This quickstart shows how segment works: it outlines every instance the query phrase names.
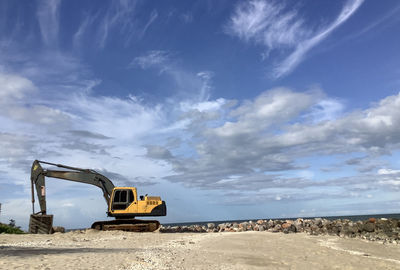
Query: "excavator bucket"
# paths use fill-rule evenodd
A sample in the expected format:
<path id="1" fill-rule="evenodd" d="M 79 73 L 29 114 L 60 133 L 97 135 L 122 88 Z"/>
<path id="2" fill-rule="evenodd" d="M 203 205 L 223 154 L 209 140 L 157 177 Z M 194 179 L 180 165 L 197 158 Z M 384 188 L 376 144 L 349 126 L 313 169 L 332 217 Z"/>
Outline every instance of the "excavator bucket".
<path id="1" fill-rule="evenodd" d="M 53 215 L 32 214 L 30 216 L 29 229 L 29 233 L 36 234 L 51 234 L 52 232 L 53 219 Z"/>

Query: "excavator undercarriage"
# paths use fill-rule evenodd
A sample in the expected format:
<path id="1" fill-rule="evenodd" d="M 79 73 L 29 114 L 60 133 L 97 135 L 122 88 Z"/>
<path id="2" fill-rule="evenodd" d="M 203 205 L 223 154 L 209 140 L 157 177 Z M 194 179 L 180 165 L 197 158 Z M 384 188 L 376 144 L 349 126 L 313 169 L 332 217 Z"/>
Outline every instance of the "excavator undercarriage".
<path id="1" fill-rule="evenodd" d="M 115 219 L 117 220 L 103 221 L 98 221 L 93 223 L 91 227 L 93 229 L 108 231 L 109 230 L 118 230 L 136 232 L 152 232 L 156 230 L 160 227 L 160 225 L 159 221 L 153 220 L 126 219 Z"/>
<path id="2" fill-rule="evenodd" d="M 155 220 L 124 219 L 115 219 L 117 220 L 100 221 L 96 221 L 91 225 L 91 229 L 106 231 L 117 230 L 135 232 L 152 232 L 157 230 L 160 226 L 159 221 Z M 38 234 L 50 234 L 55 232 L 53 225 L 53 215 L 32 214 L 30 217 L 29 228 L 29 233 Z"/>

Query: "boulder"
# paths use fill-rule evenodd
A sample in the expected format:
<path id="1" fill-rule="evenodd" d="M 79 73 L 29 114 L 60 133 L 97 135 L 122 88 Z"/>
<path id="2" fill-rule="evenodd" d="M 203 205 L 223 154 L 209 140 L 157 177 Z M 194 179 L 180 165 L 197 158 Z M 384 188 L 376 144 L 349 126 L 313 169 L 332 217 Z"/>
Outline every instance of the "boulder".
<path id="1" fill-rule="evenodd" d="M 282 228 L 280 224 L 276 224 L 273 228 L 272 232 L 279 232 L 283 229 Z"/>
<path id="2" fill-rule="evenodd" d="M 374 217 L 370 218 L 369 217 L 368 222 L 372 223 L 376 223 L 376 218 L 372 218 Z"/>
<path id="3" fill-rule="evenodd" d="M 374 232 L 375 230 L 375 223 L 373 222 L 368 222 L 364 224 L 363 227 L 363 231 L 370 232 Z"/>
<path id="4" fill-rule="evenodd" d="M 284 220 L 274 220 L 273 223 L 274 221 L 274 226 L 278 224 L 281 225 L 286 222 L 282 221 Z"/>
<path id="5" fill-rule="evenodd" d="M 332 222 L 330 220 L 326 219 L 322 219 L 322 226 L 325 227 L 329 226 Z"/>
<path id="6" fill-rule="evenodd" d="M 314 218 L 314 224 L 319 227 L 322 227 L 322 218 Z"/>
<path id="7" fill-rule="evenodd" d="M 336 224 L 332 226 L 331 226 L 330 230 L 328 232 L 329 234 L 338 235 L 340 234 L 341 230 L 341 226 L 340 226 Z"/>
<path id="8" fill-rule="evenodd" d="M 320 229 L 318 225 L 314 224 L 310 226 L 310 234 L 312 235 L 316 235 L 320 234 Z"/>
<path id="9" fill-rule="evenodd" d="M 215 224 L 213 223 L 208 223 L 207 226 L 207 228 L 212 230 L 213 229 L 215 228 Z"/>
<path id="10" fill-rule="evenodd" d="M 274 225 L 274 221 L 270 219 L 267 223 L 268 229 L 271 228 L 273 228 L 275 224 Z"/>
<path id="11" fill-rule="evenodd" d="M 289 223 L 285 223 L 283 224 L 282 225 L 282 231 L 285 233 L 292 233 L 296 232 L 296 228 L 293 224 Z"/>
<path id="12" fill-rule="evenodd" d="M 303 220 L 301 219 L 296 219 L 293 224 L 295 227 L 297 232 L 302 232 L 304 230 L 303 227 Z"/>
<path id="13" fill-rule="evenodd" d="M 257 220 L 256 224 L 257 223 L 259 225 L 260 225 L 264 224 L 264 220 Z"/>
<path id="14" fill-rule="evenodd" d="M 65 233 L 65 228 L 60 226 L 55 226 L 53 227 L 52 228 L 52 233 L 56 233 L 57 232 L 61 233 Z"/>

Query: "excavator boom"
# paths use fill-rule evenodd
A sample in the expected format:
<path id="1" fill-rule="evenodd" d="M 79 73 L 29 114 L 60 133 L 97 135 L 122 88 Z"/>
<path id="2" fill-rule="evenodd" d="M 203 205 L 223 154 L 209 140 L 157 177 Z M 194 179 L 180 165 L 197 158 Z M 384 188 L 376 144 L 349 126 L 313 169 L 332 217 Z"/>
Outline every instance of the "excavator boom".
<path id="1" fill-rule="evenodd" d="M 96 186 L 102 189 L 105 200 L 108 205 L 110 201 L 110 197 L 115 186 L 108 178 L 100 174 L 93 170 L 77 168 L 53 163 L 35 160 L 33 163 L 31 170 L 32 199 L 32 205 L 34 213 L 34 203 L 35 201 L 33 188 L 35 185 L 36 189 L 37 195 L 39 199 L 40 210 L 41 209 L 40 213 L 46 214 L 46 205 L 45 182 L 45 177 L 57 178 L 72 181 L 89 184 Z M 51 165 L 70 170 L 71 171 L 48 170 L 44 170 L 40 164 L 41 163 Z"/>

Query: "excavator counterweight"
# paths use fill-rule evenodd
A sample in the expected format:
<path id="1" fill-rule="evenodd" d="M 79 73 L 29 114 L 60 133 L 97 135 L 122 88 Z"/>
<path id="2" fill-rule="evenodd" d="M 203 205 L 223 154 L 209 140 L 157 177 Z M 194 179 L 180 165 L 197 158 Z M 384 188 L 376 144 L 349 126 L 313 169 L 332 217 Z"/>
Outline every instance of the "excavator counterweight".
<path id="1" fill-rule="evenodd" d="M 155 220 L 139 220 L 134 218 L 138 216 L 166 216 L 166 204 L 160 197 L 154 196 L 142 196 L 138 199 L 136 187 L 115 187 L 111 180 L 105 176 L 93 170 L 79 168 L 47 162 L 35 160 L 32 165 L 31 174 L 32 202 L 32 209 L 33 213 L 30 218 L 29 229 L 30 233 L 52 233 L 53 215 L 47 215 L 46 202 L 45 178 L 55 178 L 89 184 L 99 187 L 102 191 L 107 204 L 107 215 L 116 218 L 115 220 L 101 221 L 97 221 L 92 224 L 91 228 L 101 230 L 119 230 L 141 232 L 151 232 L 157 230 L 161 224 Z M 40 211 L 36 213 L 34 208 L 35 202 L 35 189 L 39 201 Z M 64 170 L 58 170 L 44 169 L 40 164 L 45 164 L 55 166 Z"/>

